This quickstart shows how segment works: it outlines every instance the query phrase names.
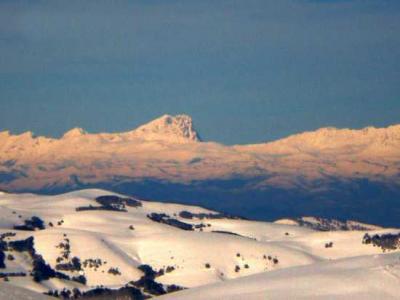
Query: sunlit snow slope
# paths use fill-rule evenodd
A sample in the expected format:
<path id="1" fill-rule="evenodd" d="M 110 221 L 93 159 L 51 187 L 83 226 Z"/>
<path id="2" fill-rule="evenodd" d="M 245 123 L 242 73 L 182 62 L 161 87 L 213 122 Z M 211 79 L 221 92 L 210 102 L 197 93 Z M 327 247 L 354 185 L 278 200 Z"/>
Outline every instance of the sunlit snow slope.
<path id="1" fill-rule="evenodd" d="M 155 296 L 185 288 L 191 288 L 218 283 L 223 285 L 205 287 L 205 291 L 214 295 L 224 295 L 224 284 L 238 285 L 239 293 L 226 291 L 226 298 L 246 294 L 257 299 L 266 291 L 258 287 L 260 282 L 274 282 L 268 285 L 271 289 L 277 284 L 275 297 L 280 296 L 280 279 L 290 273 L 294 284 L 286 286 L 287 290 L 299 288 L 295 283 L 301 280 L 305 286 L 311 275 L 326 283 L 331 279 L 343 280 L 349 276 L 355 280 L 366 271 L 370 277 L 365 283 L 367 289 L 390 294 L 392 285 L 400 283 L 396 274 L 400 261 L 396 242 L 393 238 L 391 244 L 380 245 L 378 240 L 363 244 L 365 231 L 342 231 L 335 227 L 333 231 L 318 231 L 289 220 L 282 220 L 276 223 L 258 222 L 234 218 L 198 207 L 144 201 L 130 197 L 92 189 L 55 196 L 45 196 L 30 194 L 0 194 L 0 250 L 0 277 L 8 279 L 5 284 L 27 288 L 39 293 L 78 289 L 82 293 L 89 293 L 101 285 L 121 293 L 134 291 L 143 295 Z M 370 227 L 369 235 L 397 234 L 398 230 Z M 373 279 L 377 282 L 386 282 L 382 291 L 371 286 Z M 231 281 L 242 277 L 244 281 Z M 337 282 L 332 280 L 332 290 Z M 253 278 L 255 283 L 247 284 Z M 243 277 L 255 274 L 256 277 Z M 129 291 L 120 289 L 129 287 Z"/>
<path id="2" fill-rule="evenodd" d="M 295 267 L 272 272 L 259 274 L 188 290 L 161 297 L 159 299 L 193 300 L 200 299 L 217 300 L 230 299 L 235 300 L 248 299 L 252 300 L 277 299 L 299 299 L 303 300 L 310 299 L 349 299 L 354 300 L 399 299 L 398 287 L 400 279 L 400 265 L 398 252 L 397 254 L 371 255 L 337 260 L 299 267 Z"/>

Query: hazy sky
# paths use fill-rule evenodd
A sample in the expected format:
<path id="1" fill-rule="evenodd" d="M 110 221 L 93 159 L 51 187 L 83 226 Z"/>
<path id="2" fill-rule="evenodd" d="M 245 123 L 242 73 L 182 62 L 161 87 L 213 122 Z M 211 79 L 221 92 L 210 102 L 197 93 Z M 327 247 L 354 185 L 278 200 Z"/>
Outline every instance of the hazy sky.
<path id="1" fill-rule="evenodd" d="M 234 1 L 203 0 L 81 1 L 0 0 L 0 130 L 8 129 L 15 133 L 30 130 L 39 135 L 59 136 L 71 127 L 82 127 L 91 132 L 105 131 L 109 132 L 129 130 L 162 114 L 186 113 L 193 117 L 198 130 L 204 139 L 230 143 L 259 142 L 325 126 L 350 127 L 358 128 L 369 125 L 382 126 L 400 122 L 400 0 L 361 0 L 357 1 L 309 0 L 248 0 Z"/>

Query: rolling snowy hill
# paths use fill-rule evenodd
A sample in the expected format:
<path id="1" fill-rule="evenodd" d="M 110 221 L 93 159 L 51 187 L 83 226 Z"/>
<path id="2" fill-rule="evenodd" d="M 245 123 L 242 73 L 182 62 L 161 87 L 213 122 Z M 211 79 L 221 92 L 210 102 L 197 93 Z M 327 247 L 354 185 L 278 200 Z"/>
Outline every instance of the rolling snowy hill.
<path id="1" fill-rule="evenodd" d="M 400 256 L 400 230 L 369 227 L 339 228 L 336 221 L 330 221 L 333 231 L 329 231 L 328 222 L 320 219 L 304 218 L 315 226 L 317 220 L 326 227 L 319 230 L 288 220 L 281 220 L 275 223 L 253 221 L 236 218 L 198 207 L 167 203 L 150 202 L 97 189 L 90 189 L 52 196 L 1 193 L 0 201 L 0 277 L 7 281 L 0 285 L 0 296 L 8 285 L 26 288 L 39 293 L 68 294 L 67 290 L 77 295 L 96 296 L 136 295 L 136 300 L 145 295 L 156 296 L 186 288 L 190 289 L 173 295 L 171 299 L 197 299 L 193 295 L 200 289 L 202 295 L 210 295 L 207 299 L 233 299 L 240 296 L 250 299 L 258 299 L 266 293 L 273 299 L 284 299 L 284 295 L 299 293 L 305 297 L 311 295 L 308 289 L 311 279 L 318 287 L 314 291 L 322 296 L 340 292 L 342 299 L 354 295 L 361 299 L 361 285 L 354 283 L 361 279 L 367 295 L 387 295 L 389 300 L 400 281 L 399 276 Z M 339 281 L 342 285 L 338 291 Z"/>
<path id="2" fill-rule="evenodd" d="M 263 144 L 227 146 L 211 142 L 202 142 L 189 115 L 172 116 L 166 115 L 160 118 L 129 132 L 91 134 L 79 128 L 72 129 L 59 139 L 36 137 L 30 132 L 19 135 L 13 135 L 6 131 L 0 133 L 0 188 L 16 192 L 58 193 L 83 188 L 104 188 L 124 193 L 133 193 L 142 197 L 162 200 L 167 194 L 171 200 L 205 206 L 263 220 L 310 215 L 325 217 L 340 216 L 370 223 L 397 226 L 396 216 L 400 214 L 400 125 L 383 128 L 367 128 L 359 130 L 328 128 L 296 135 L 280 140 Z"/>
<path id="3" fill-rule="evenodd" d="M 381 299 L 394 300 L 399 298 L 398 286 L 400 278 L 400 265 L 399 258 L 398 254 L 372 255 L 326 262 L 315 265 L 310 265 L 285 269 L 273 272 L 259 274 L 197 288 L 191 289 L 165 296 L 160 297 L 160 299 L 182 300 L 209 299 L 224 300 L 255 299 L 336 299 L 370 300 Z"/>

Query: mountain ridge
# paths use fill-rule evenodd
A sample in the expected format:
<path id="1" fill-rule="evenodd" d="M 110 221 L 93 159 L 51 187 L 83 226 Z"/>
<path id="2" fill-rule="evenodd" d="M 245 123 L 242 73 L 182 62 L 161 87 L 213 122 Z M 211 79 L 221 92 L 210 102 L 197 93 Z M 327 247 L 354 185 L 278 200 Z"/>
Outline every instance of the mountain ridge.
<path id="1" fill-rule="evenodd" d="M 68 130 L 59 138 L 43 136 L 36 136 L 32 131 L 28 131 L 17 134 L 13 134 L 8 130 L 0 131 L 0 139 L 13 137 L 38 139 L 38 138 L 57 141 L 65 138 L 78 137 L 87 135 L 94 136 L 98 135 L 105 136 L 128 136 L 142 138 L 146 140 L 159 139 L 166 141 L 175 135 L 176 136 L 169 141 L 174 142 L 187 140 L 199 142 L 203 141 L 194 126 L 194 123 L 191 116 L 183 114 L 173 116 L 168 114 L 165 114 L 131 130 L 111 133 L 105 132 L 91 133 L 80 127 L 75 127 Z M 284 141 L 290 141 L 298 139 L 303 139 L 316 137 L 323 138 L 331 138 L 344 136 L 353 137 L 357 137 L 368 136 L 372 138 L 377 137 L 400 140 L 400 124 L 395 124 L 382 127 L 369 126 L 358 129 L 342 128 L 330 126 L 288 135 L 289 136 L 257 143 L 243 144 L 235 144 L 230 146 L 241 146 L 266 145 Z M 161 136 L 167 132 L 171 135 Z"/>
<path id="2" fill-rule="evenodd" d="M 64 139 L 77 138 L 85 136 L 119 137 L 132 138 L 136 138 L 146 140 L 160 140 L 172 142 L 184 142 L 189 141 L 196 142 L 200 142 L 201 138 L 195 128 L 191 117 L 184 114 L 173 116 L 166 114 L 134 129 L 122 132 L 110 133 L 100 132 L 102 133 L 90 133 L 84 129 L 79 127 L 75 127 L 68 130 L 59 138 L 55 138 L 43 136 L 36 136 L 32 131 L 27 131 L 20 134 L 13 134 L 8 130 L 0 131 L 0 138 L 13 138 L 21 140 L 24 139 L 28 140 L 31 139 L 39 139 L 51 141 L 59 141 Z"/>
<path id="3" fill-rule="evenodd" d="M 131 131 L 116 133 L 104 133 L 92 134 L 79 127 L 67 131 L 59 140 L 41 136 L 36 137 L 30 131 L 17 135 L 11 135 L 8 131 L 0 132 L 0 173 L 17 172 L 24 174 L 40 165 L 48 173 L 56 167 L 57 171 L 70 169 L 69 174 L 58 180 L 62 182 L 71 175 L 79 175 L 83 171 L 72 162 L 77 162 L 99 176 L 103 173 L 133 177 L 154 178 L 173 180 L 177 182 L 215 178 L 228 178 L 235 174 L 247 176 L 267 176 L 270 183 L 286 186 L 289 174 L 292 178 L 300 176 L 313 179 L 326 177 L 326 175 L 345 178 L 349 177 L 392 178 L 396 181 L 400 170 L 397 165 L 400 160 L 400 124 L 383 128 L 368 127 L 360 130 L 325 128 L 293 135 L 279 140 L 260 144 L 240 145 L 229 146 L 212 142 L 202 142 L 189 116 L 185 115 L 172 116 L 165 115 Z M 4 181 L 0 178 L 0 187 L 8 189 L 8 185 L 4 186 Z M 122 169 L 119 164 L 123 161 L 128 164 Z M 282 176 L 287 178 L 278 182 Z M 114 170 L 113 166 L 118 167 L 118 171 Z M 102 166 L 109 165 L 108 170 Z"/>
<path id="4" fill-rule="evenodd" d="M 8 131 L 0 133 L 0 188 L 13 192 L 27 191 L 45 193 L 57 193 L 79 188 L 102 187 L 120 192 L 132 192 L 144 197 L 162 199 L 169 194 L 172 200 L 185 203 L 191 201 L 217 209 L 228 209 L 230 213 L 242 214 L 243 206 L 249 211 L 252 202 L 251 218 L 273 207 L 277 213 L 268 217 L 281 218 L 291 216 L 312 215 L 335 218 L 337 214 L 349 219 L 356 218 L 361 221 L 388 224 L 395 222 L 397 207 L 393 202 L 400 198 L 400 124 L 383 128 L 367 128 L 359 130 L 325 128 L 315 131 L 295 135 L 276 141 L 261 144 L 229 146 L 213 142 L 202 142 L 190 117 L 166 115 L 128 132 L 90 134 L 78 128 L 69 131 L 63 138 L 55 139 L 35 136 L 30 132 L 19 135 L 10 135 Z M 383 207 L 391 217 L 374 215 L 372 211 Z M 362 212 L 355 208 L 362 205 Z M 258 205 L 266 210 L 257 210 Z"/>

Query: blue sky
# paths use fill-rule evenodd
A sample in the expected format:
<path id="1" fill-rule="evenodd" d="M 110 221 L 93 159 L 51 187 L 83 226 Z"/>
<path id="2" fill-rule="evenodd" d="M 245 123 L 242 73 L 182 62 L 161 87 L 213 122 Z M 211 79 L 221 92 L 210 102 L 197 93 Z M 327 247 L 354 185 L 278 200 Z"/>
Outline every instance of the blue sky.
<path id="1" fill-rule="evenodd" d="M 134 1 L 78 1 L 0 0 L 0 130 L 10 129 L 14 134 L 29 130 L 38 135 L 59 136 L 71 127 L 82 127 L 91 132 L 111 132 L 128 130 L 165 113 L 173 114 L 184 113 L 191 115 L 203 138 L 230 144 L 257 142 L 275 139 L 294 133 L 329 126 L 361 128 L 368 125 L 383 126 L 400 122 L 400 0 L 361 0 L 357 1 L 309 0 L 244 0 L 210 1 L 206 0 Z"/>

